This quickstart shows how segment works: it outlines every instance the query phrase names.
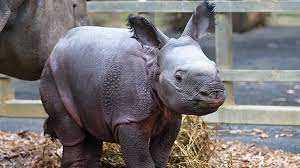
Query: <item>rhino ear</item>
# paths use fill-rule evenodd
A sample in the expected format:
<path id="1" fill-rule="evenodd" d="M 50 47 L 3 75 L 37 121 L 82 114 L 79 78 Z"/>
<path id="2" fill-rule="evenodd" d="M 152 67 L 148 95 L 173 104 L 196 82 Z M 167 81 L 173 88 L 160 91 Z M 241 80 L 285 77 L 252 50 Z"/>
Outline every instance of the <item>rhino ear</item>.
<path id="1" fill-rule="evenodd" d="M 197 41 L 207 34 L 207 30 L 213 27 L 214 27 L 214 9 L 215 5 L 210 3 L 206 0 L 205 1 L 199 4 L 193 12 L 193 13 L 186 26 L 182 35 L 183 36 L 189 36 L 195 40 Z"/>
<path id="2" fill-rule="evenodd" d="M 0 32 L 2 31 L 6 24 L 6 23 L 8 20 L 11 14 L 11 10 L 6 0 L 0 0 Z"/>
<path id="3" fill-rule="evenodd" d="M 134 33 L 133 38 L 137 39 L 141 44 L 154 47 L 160 49 L 166 44 L 169 39 L 169 38 L 153 25 L 150 21 L 143 17 L 139 16 L 135 16 L 129 15 L 128 19 L 128 23 L 127 25 L 132 32 Z"/>

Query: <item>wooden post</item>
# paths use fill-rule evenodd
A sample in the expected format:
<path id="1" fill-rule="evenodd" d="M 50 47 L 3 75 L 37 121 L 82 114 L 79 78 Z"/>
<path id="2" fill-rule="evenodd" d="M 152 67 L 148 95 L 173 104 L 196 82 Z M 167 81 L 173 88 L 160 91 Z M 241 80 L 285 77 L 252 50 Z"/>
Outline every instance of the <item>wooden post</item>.
<path id="1" fill-rule="evenodd" d="M 232 17 L 231 13 L 216 13 L 215 17 L 216 25 L 215 31 L 216 43 L 216 60 L 217 64 L 221 71 L 223 70 L 227 70 L 231 69 L 233 64 L 232 47 Z M 223 107 L 227 107 L 235 104 L 234 96 L 234 92 L 233 85 L 232 81 L 224 81 L 225 86 L 226 90 L 226 100 L 223 106 Z M 226 118 L 226 111 L 219 109 L 218 112 L 208 115 L 202 118 L 211 122 L 225 122 Z"/>
<path id="2" fill-rule="evenodd" d="M 10 77 L 0 74 L 0 104 L 3 104 L 5 101 L 14 99 L 14 89 L 12 87 L 12 82 Z"/>
<path id="3" fill-rule="evenodd" d="M 220 69 L 231 69 L 233 65 L 233 61 L 232 42 L 232 14 L 230 13 L 217 13 L 215 17 L 216 17 L 216 28 L 215 32 L 216 38 L 216 60 L 217 64 Z M 226 101 L 224 105 L 234 105 L 235 103 L 234 94 L 233 83 L 231 82 L 225 82 L 226 92 L 226 97 L 227 95 Z"/>
<path id="4" fill-rule="evenodd" d="M 227 70 L 231 69 L 233 64 L 232 43 L 232 14 L 230 13 L 216 13 L 215 18 L 216 26 L 215 30 L 216 46 L 216 62 L 220 70 Z M 225 86 L 226 90 L 226 100 L 223 106 L 227 106 L 234 105 L 235 103 L 234 96 L 234 92 L 233 85 L 232 81 L 224 81 Z M 226 118 L 225 113 L 227 111 L 221 110 L 217 112 L 203 117 L 203 118 L 211 122 L 224 122 Z M 222 74 L 221 77 L 222 79 Z"/>
<path id="5" fill-rule="evenodd" d="M 7 112 L 5 108 L 6 108 L 6 102 L 9 100 L 13 100 L 14 98 L 14 91 L 12 87 L 12 85 L 11 78 L 2 74 L 0 74 L 0 116 L 6 116 L 2 114 L 6 114 Z"/>

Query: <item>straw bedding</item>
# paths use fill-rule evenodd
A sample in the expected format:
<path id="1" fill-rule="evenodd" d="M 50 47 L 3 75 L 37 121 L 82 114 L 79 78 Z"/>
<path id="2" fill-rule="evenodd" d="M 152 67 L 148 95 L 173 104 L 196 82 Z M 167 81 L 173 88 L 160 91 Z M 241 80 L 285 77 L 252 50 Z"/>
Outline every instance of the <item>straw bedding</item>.
<path id="1" fill-rule="evenodd" d="M 211 135 L 215 133 L 215 131 L 208 129 L 206 123 L 197 117 L 189 117 L 185 116 L 183 120 L 183 124 L 179 135 L 173 147 L 168 167 L 171 168 L 194 168 L 217 167 L 261 167 L 288 167 L 292 168 L 300 167 L 300 155 L 279 151 L 274 151 L 267 148 L 260 148 L 250 144 L 246 144 L 226 142 L 218 142 L 210 139 Z M 44 167 L 51 168 L 56 168 L 60 166 L 62 151 L 61 144 L 57 141 L 51 141 L 48 137 L 25 131 L 24 132 L 14 133 L 10 133 L 0 132 L 0 168 L 6 168 L 10 167 L 19 168 L 40 168 Z M 104 143 L 103 157 L 101 161 L 104 167 L 109 168 L 125 167 L 118 144 Z"/>

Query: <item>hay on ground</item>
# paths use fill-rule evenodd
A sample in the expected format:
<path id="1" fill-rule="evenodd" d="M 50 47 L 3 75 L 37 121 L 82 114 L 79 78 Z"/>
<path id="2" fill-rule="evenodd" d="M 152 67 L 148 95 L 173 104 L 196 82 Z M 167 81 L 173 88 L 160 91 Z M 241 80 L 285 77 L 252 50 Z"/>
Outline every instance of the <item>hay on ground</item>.
<path id="1" fill-rule="evenodd" d="M 0 132 L 0 165 L 7 167 L 31 167 L 35 168 L 46 167 L 54 168 L 59 167 L 62 155 L 62 147 L 58 140 L 53 141 L 41 135 L 39 135 L 25 131 L 15 134 Z M 179 135 L 174 145 L 168 167 L 172 168 L 183 167 L 195 167 L 199 168 L 203 167 L 207 167 L 214 148 L 213 142 L 209 139 L 208 131 L 205 123 L 198 117 L 189 117 L 185 116 L 183 119 L 183 124 Z M 111 143 L 104 143 L 103 150 L 103 156 L 101 160 L 102 164 L 108 167 L 124 167 L 124 163 L 119 145 Z"/>
<path id="2" fill-rule="evenodd" d="M 266 148 L 262 148 L 252 144 L 244 144 L 236 142 L 215 142 L 210 140 L 209 137 L 212 133 L 207 127 L 205 123 L 200 119 L 196 117 L 184 117 L 182 129 L 174 145 L 168 167 L 171 168 L 199 168 L 204 167 L 223 168 L 242 167 L 246 168 L 255 167 L 267 167 L 274 168 L 283 167 L 296 168 L 300 167 L 300 155 L 281 151 L 277 151 Z M 0 168 L 56 168 L 60 167 L 62 151 L 61 144 L 57 141 L 52 141 L 44 136 L 25 131 L 18 133 L 10 133 L 0 132 Z M 102 161 L 106 168 L 124 167 L 124 163 L 118 145 L 105 142 Z"/>

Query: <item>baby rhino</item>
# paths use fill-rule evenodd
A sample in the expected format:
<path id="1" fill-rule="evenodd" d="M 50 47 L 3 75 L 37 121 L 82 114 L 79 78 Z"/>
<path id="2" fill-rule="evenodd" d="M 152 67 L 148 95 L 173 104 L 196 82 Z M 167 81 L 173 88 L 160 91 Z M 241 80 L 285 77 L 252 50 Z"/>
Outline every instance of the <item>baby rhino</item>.
<path id="1" fill-rule="evenodd" d="M 41 85 L 40 92 L 44 107 L 49 116 L 45 126 L 48 132 L 59 139 L 63 146 L 62 167 L 101 167 L 100 160 L 103 141 L 119 143 L 127 168 L 157 168 L 166 167 L 171 148 L 180 129 L 182 114 L 202 116 L 216 111 L 223 103 L 225 99 L 224 88 L 216 64 L 207 58 L 196 41 L 205 35 L 209 27 L 214 24 L 209 22 L 213 16 L 213 5 L 207 2 L 203 2 L 196 8 L 183 33 L 179 39 L 169 38 L 145 18 L 137 16 L 129 16 L 128 23 L 129 29 L 94 27 L 80 27 L 70 30 L 56 45 L 44 68 L 41 78 Z"/>

